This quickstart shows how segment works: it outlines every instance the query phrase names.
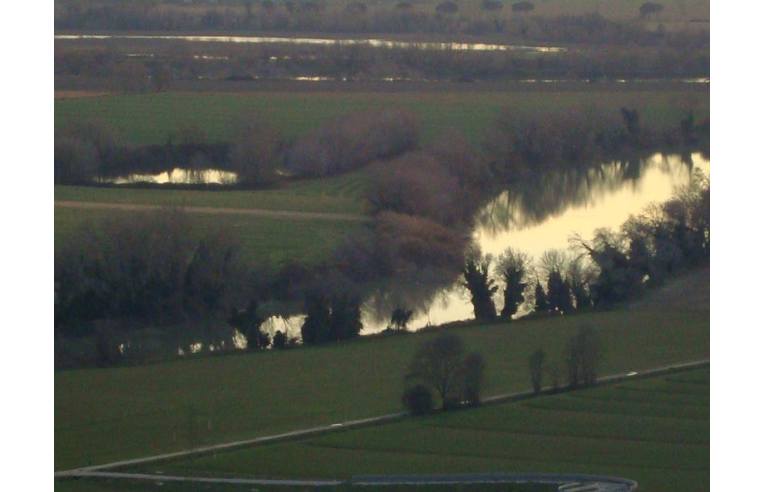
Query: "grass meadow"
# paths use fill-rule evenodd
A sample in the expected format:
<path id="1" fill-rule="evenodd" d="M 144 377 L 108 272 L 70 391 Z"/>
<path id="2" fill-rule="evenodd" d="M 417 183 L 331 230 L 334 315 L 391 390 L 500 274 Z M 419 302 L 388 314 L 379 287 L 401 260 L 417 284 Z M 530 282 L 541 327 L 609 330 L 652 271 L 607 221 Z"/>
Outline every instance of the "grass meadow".
<path id="1" fill-rule="evenodd" d="M 396 423 L 331 433 L 307 439 L 254 447 L 178 461 L 146 465 L 140 471 L 184 475 L 328 478 L 345 478 L 366 474 L 488 473 L 493 472 L 583 473 L 619 476 L 638 480 L 640 490 L 652 492 L 700 492 L 709 488 L 709 368 L 704 368 L 534 399 L 418 418 L 409 418 Z"/>
<path id="2" fill-rule="evenodd" d="M 323 220 L 270 218 L 233 214 L 190 213 L 191 217 L 189 235 L 201 237 L 206 230 L 222 228 L 236 233 L 236 238 L 239 242 L 243 259 L 249 265 L 268 265 L 277 266 L 290 261 L 298 261 L 307 265 L 317 264 L 329 257 L 337 245 L 347 236 L 365 226 L 359 222 Z M 60 207 L 55 207 L 54 216 L 54 236 L 55 246 L 58 251 L 67 243 L 79 241 L 82 228 L 89 225 L 96 228 L 105 220 L 127 214 L 139 214 L 147 212 L 104 209 L 83 209 Z"/>
<path id="3" fill-rule="evenodd" d="M 503 107 L 523 115 L 572 107 L 598 106 L 616 111 L 623 106 L 643 107 L 642 124 L 656 128 L 675 127 L 689 108 L 694 108 L 699 117 L 708 116 L 708 89 L 660 90 L 600 89 L 594 84 L 584 90 L 536 90 L 504 92 L 492 91 L 352 92 L 281 92 L 217 93 L 189 93 L 175 92 L 62 99 L 55 99 L 55 129 L 60 130 L 78 121 L 97 120 L 112 126 L 129 144 L 162 144 L 183 125 L 194 124 L 205 131 L 210 141 L 229 141 L 237 118 L 256 113 L 289 138 L 294 138 L 320 126 L 323 122 L 350 112 L 390 108 L 407 109 L 417 114 L 421 121 L 423 142 L 428 142 L 449 129 L 457 129 L 478 144 Z"/>
<path id="4" fill-rule="evenodd" d="M 147 366 L 58 371 L 55 375 L 55 466 L 57 470 L 184 449 L 197 445 L 224 442 L 398 411 L 404 371 L 418 344 L 437 334 L 433 331 L 375 339 L 365 338 L 339 344 L 261 353 L 185 359 Z M 599 332 L 604 348 L 602 374 L 652 368 L 660 365 L 709 358 L 708 269 L 690 275 L 641 301 L 638 308 L 518 321 L 510 324 L 477 324 L 442 329 L 459 332 L 470 349 L 482 352 L 487 362 L 486 395 L 530 388 L 526 359 L 536 348 L 543 348 L 553 360 L 559 359 L 566 340 L 582 325 L 590 325 Z"/>

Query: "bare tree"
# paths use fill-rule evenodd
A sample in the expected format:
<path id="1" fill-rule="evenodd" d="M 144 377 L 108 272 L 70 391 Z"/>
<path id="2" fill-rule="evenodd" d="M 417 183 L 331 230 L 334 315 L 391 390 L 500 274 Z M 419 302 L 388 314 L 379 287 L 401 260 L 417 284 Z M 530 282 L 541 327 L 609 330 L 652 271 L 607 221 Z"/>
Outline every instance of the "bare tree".
<path id="1" fill-rule="evenodd" d="M 502 280 L 504 284 L 504 306 L 501 312 L 502 319 L 510 320 L 513 315 L 517 313 L 519 307 L 525 300 L 525 290 L 528 288 L 527 275 L 530 269 L 531 260 L 529 256 L 524 253 L 509 248 L 499 257 L 496 269 L 496 273 Z"/>
<path id="2" fill-rule="evenodd" d="M 461 338 L 453 334 L 445 333 L 425 342 L 418 348 L 410 365 L 405 379 L 409 388 L 413 384 L 420 384 L 432 389 L 440 397 L 442 408 L 446 409 L 453 405 L 459 405 L 463 401 L 473 404 L 479 402 L 479 395 L 482 384 L 485 363 L 481 355 L 473 352 L 465 357 L 465 347 Z"/>

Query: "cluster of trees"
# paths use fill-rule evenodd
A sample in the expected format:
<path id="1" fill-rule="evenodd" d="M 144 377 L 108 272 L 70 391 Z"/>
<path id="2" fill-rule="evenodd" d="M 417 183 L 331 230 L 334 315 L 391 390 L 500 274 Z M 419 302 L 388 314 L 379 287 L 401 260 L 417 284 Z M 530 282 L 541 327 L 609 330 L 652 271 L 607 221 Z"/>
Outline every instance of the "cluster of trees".
<path id="1" fill-rule="evenodd" d="M 301 328 L 302 344 L 313 345 L 350 339 L 359 336 L 362 328 L 360 307 L 361 301 L 357 296 L 351 293 L 334 291 L 331 295 L 316 291 L 307 293 L 305 301 L 306 318 Z"/>
<path id="2" fill-rule="evenodd" d="M 222 319 L 247 290 L 247 280 L 234 236 L 223 228 L 200 231 L 194 230 L 187 216 L 180 210 L 167 210 L 161 212 L 117 217 L 104 221 L 97 227 L 83 227 L 79 232 L 79 241 L 62 244 L 55 259 L 55 332 L 58 337 L 95 337 L 98 343 L 97 350 L 105 364 L 115 362 L 118 345 L 138 351 L 149 348 L 141 347 L 141 336 L 130 335 L 148 327 L 158 332 L 159 338 L 175 336 L 178 327 L 192 320 Z M 211 336 L 210 345 L 230 344 L 233 331 L 224 331 Z"/>
<path id="3" fill-rule="evenodd" d="M 602 359 L 602 345 L 596 332 L 589 326 L 581 326 L 574 335 L 569 338 L 565 346 L 561 357 L 567 379 L 567 386 L 572 389 L 591 386 L 597 383 L 598 368 Z M 533 390 L 537 394 L 543 391 L 545 376 L 549 378 L 552 391 L 557 391 L 560 386 L 560 371 L 558 363 L 549 360 L 546 353 L 541 349 L 537 349 L 528 359 L 529 373 Z"/>
<path id="4" fill-rule="evenodd" d="M 660 284 L 668 277 L 684 270 L 706 264 L 710 257 L 710 182 L 698 172 L 687 186 L 679 188 L 674 197 L 664 203 L 651 205 L 640 215 L 631 217 L 618 231 L 599 230 L 590 242 L 579 237 L 574 238 L 571 252 L 551 250 L 544 253 L 536 266 L 527 255 L 509 248 L 492 267 L 493 258 L 473 249 L 467 254 L 463 271 L 464 285 L 470 293 L 476 319 L 490 321 L 498 318 L 510 320 L 525 302 L 526 310 L 538 313 L 565 314 L 586 309 L 608 307 L 639 295 L 646 288 Z M 504 307 L 498 316 L 493 296 L 503 286 Z"/>
<path id="5" fill-rule="evenodd" d="M 360 112 L 338 118 L 322 126 L 297 140 L 287 153 L 286 160 L 286 168 L 300 176 L 318 177 L 338 174 L 359 168 L 375 160 L 386 159 L 403 153 L 415 148 L 418 143 L 419 125 L 417 118 L 411 112 L 396 110 L 383 110 L 375 112 Z"/>
<path id="6" fill-rule="evenodd" d="M 160 323 L 177 320 L 189 315 L 214 315 L 227 310 L 243 282 L 239 248 L 232 234 L 222 228 L 205 231 L 200 235 L 194 234 L 188 217 L 181 210 L 167 210 L 159 212 L 126 216 L 105 221 L 97 227 L 85 227 L 80 231 L 81 241 L 65 243 L 56 258 L 55 280 L 56 325 L 63 330 L 78 330 L 87 328 L 82 322 L 112 317 L 117 318 L 125 317 Z"/>
<path id="7" fill-rule="evenodd" d="M 467 353 L 463 340 L 455 334 L 443 333 L 421 344 L 415 353 L 404 379 L 405 389 L 402 398 L 403 405 L 415 415 L 421 415 L 432 411 L 438 402 L 441 409 L 445 410 L 467 406 L 479 405 L 481 392 L 484 382 L 485 361 L 482 355 L 476 352 Z"/>
<path id="8" fill-rule="evenodd" d="M 418 123 L 410 113 L 396 109 L 353 113 L 339 117 L 290 143 L 259 114 L 246 114 L 233 121 L 232 141 L 228 142 L 209 142 L 205 132 L 195 124 L 183 125 L 164 144 L 136 146 L 123 144 L 114 130 L 103 122 L 88 121 L 57 132 L 54 153 L 54 181 L 63 184 L 88 184 L 99 178 L 149 172 L 158 173 L 179 166 L 189 170 L 220 169 L 237 173 L 239 186 L 263 186 L 272 184 L 279 179 L 278 171 L 287 169 L 297 176 L 327 176 L 356 169 L 374 160 L 392 157 L 414 148 L 418 142 Z"/>
<path id="9" fill-rule="evenodd" d="M 590 107 L 571 109 L 549 113 L 537 112 L 531 117 L 517 114 L 507 110 L 500 114 L 486 141 L 485 150 L 490 167 L 495 176 L 510 179 L 558 166 L 562 163 L 569 165 L 601 161 L 612 156 L 632 153 L 651 148 L 693 146 L 702 141 L 708 141 L 709 129 L 708 120 L 697 123 L 691 110 L 675 127 L 651 128 L 641 123 L 639 109 L 622 107 L 619 113 Z"/>

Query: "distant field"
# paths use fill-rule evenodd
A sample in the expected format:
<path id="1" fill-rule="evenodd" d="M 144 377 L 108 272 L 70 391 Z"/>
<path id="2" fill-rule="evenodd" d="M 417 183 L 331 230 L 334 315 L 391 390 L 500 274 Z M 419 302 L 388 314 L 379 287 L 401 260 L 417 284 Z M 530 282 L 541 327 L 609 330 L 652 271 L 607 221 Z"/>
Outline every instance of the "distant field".
<path id="1" fill-rule="evenodd" d="M 699 369 L 525 401 L 402 421 L 396 423 L 334 433 L 304 440 L 255 447 L 175 462 L 146 465 L 139 471 L 183 475 L 246 476 L 281 478 L 345 478 L 366 474 L 530 472 L 553 473 L 586 473 L 619 476 L 638 480 L 640 490 L 655 492 L 698 492 L 709 489 L 709 369 Z"/>
<path id="2" fill-rule="evenodd" d="M 81 120 L 100 120 L 114 127 L 126 141 L 135 144 L 163 143 L 184 124 L 193 123 L 203 128 L 212 141 L 225 141 L 230 138 L 232 123 L 238 116 L 256 113 L 280 130 L 288 138 L 295 137 L 317 127 L 329 119 L 352 112 L 371 109 L 394 108 L 408 109 L 416 113 L 421 120 L 424 142 L 429 141 L 451 127 L 457 129 L 478 144 L 501 109 L 505 107 L 520 114 L 579 106 L 597 106 L 617 110 L 624 105 L 645 108 L 640 118 L 643 125 L 658 128 L 677 125 L 689 107 L 694 107 L 699 117 L 708 115 L 708 92 L 695 90 L 601 90 L 594 84 L 591 89 L 564 91 L 524 91 L 502 92 L 485 91 L 433 92 L 261 92 L 239 93 L 159 93 L 136 95 L 116 95 L 55 100 L 55 126 L 58 130 Z"/>
<path id="3" fill-rule="evenodd" d="M 59 469 L 149 455 L 193 446 L 246 438 L 398 411 L 403 372 L 418 344 L 436 334 L 431 332 L 379 339 L 361 339 L 347 343 L 286 351 L 181 360 L 151 366 L 63 371 L 55 374 L 55 468 Z M 708 269 L 691 275 L 680 297 L 667 285 L 668 297 L 659 290 L 644 301 L 638 310 L 619 310 L 555 318 L 542 318 L 511 323 L 448 328 L 462 335 L 470 349 L 482 351 L 488 363 L 486 394 L 528 389 L 527 356 L 541 346 L 556 361 L 567 338 L 581 325 L 592 325 L 600 334 L 605 348 L 602 373 L 610 373 L 651 368 L 668 363 L 702 359 L 709 357 Z M 686 306 L 686 299 L 699 299 L 691 309 Z"/>
<path id="4" fill-rule="evenodd" d="M 341 221 L 265 218 L 236 215 L 192 214 L 192 225 L 189 233 L 193 236 L 201 236 L 207 229 L 222 227 L 237 233 L 237 238 L 240 242 L 243 258 L 249 265 L 278 265 L 288 261 L 299 261 L 308 265 L 316 264 L 327 258 L 343 238 L 364 226 L 360 223 Z M 54 217 L 54 233 L 55 247 L 58 251 L 65 243 L 79 240 L 77 235 L 85 224 L 91 224 L 95 227 L 106 218 L 146 212 L 109 210 L 75 209 L 55 206 Z"/>

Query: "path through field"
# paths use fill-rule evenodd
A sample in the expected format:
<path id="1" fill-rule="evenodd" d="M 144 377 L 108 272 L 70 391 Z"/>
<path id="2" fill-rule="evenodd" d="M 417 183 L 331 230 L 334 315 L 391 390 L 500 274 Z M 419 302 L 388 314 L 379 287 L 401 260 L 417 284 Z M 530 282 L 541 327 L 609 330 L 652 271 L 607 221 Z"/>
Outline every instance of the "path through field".
<path id="1" fill-rule="evenodd" d="M 320 212 L 309 212 L 247 208 L 234 208 L 199 206 L 183 206 L 183 210 L 190 213 L 246 215 L 272 218 L 295 219 L 341 221 L 360 222 L 368 222 L 370 218 L 363 215 L 355 214 Z M 166 207 L 159 205 L 131 204 L 99 202 L 67 201 L 55 201 L 54 205 L 58 207 L 89 209 L 110 209 L 128 211 L 147 211 L 158 210 Z"/>
<path id="2" fill-rule="evenodd" d="M 405 417 L 407 412 L 398 412 L 380 416 L 331 424 L 293 431 L 280 434 L 201 447 L 177 452 L 119 461 L 115 462 L 55 472 L 55 478 L 98 476 L 116 478 L 128 478 L 132 474 L 109 473 L 97 473 L 119 468 L 198 455 L 205 454 L 285 440 L 311 436 L 317 434 L 365 426 L 384 424 Z M 640 372 L 628 372 L 610 375 L 598 379 L 597 385 L 618 383 L 627 379 L 649 377 L 681 370 L 706 366 L 710 363 L 709 359 L 668 365 Z M 495 395 L 482 399 L 483 404 L 501 403 L 521 400 L 538 396 L 530 390 Z M 549 394 L 553 390 L 549 386 L 540 394 Z M 179 476 L 177 480 L 184 480 Z"/>

